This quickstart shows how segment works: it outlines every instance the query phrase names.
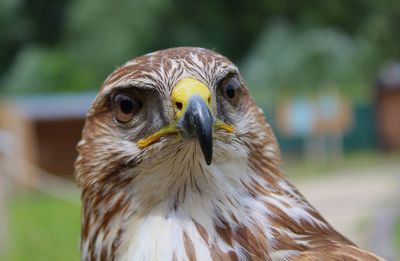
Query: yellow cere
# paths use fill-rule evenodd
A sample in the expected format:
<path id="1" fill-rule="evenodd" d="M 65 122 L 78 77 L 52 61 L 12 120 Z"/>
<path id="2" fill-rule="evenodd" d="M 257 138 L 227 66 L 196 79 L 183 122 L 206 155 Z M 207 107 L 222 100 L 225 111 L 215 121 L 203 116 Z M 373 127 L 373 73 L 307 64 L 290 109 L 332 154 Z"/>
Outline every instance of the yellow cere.
<path id="1" fill-rule="evenodd" d="M 195 79 L 189 78 L 185 78 L 180 80 L 173 89 L 172 94 L 172 100 L 174 104 L 180 103 L 182 104 L 182 108 L 176 112 L 177 119 L 180 119 L 188 106 L 189 100 L 193 95 L 198 95 L 202 98 L 209 108 L 211 110 L 210 104 L 211 100 L 211 93 L 208 88 L 204 84 L 199 81 Z"/>

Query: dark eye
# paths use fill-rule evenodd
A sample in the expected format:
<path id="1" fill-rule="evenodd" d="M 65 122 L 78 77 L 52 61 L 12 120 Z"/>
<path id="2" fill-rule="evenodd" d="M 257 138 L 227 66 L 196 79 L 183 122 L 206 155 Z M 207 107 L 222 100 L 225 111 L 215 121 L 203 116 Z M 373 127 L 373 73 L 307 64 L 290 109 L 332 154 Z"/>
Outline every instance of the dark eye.
<path id="1" fill-rule="evenodd" d="M 129 94 L 125 93 L 117 93 L 113 98 L 113 109 L 114 117 L 119 121 L 124 123 L 128 122 L 133 119 L 137 112 L 142 108 L 142 104 L 140 100 L 133 96 Z"/>
<path id="2" fill-rule="evenodd" d="M 228 77 L 222 81 L 221 88 L 222 86 L 222 93 L 225 98 L 234 102 L 236 102 L 241 93 L 241 84 L 237 76 L 230 76 Z"/>

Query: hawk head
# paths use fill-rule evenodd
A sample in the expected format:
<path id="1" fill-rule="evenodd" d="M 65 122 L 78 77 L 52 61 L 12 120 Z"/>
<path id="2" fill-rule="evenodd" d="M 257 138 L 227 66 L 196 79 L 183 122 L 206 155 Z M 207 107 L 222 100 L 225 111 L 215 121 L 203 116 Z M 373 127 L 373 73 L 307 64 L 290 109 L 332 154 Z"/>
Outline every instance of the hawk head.
<path id="1" fill-rule="evenodd" d="M 78 146 L 79 156 L 76 162 L 76 178 L 81 189 L 83 202 L 81 248 L 83 260 L 247 260 L 268 260 L 274 257 L 288 258 L 306 250 L 312 240 L 311 234 L 333 235 L 333 241 L 351 243 L 335 232 L 286 179 L 279 168 L 279 149 L 270 127 L 266 122 L 262 112 L 254 103 L 236 66 L 226 58 L 212 51 L 199 48 L 175 48 L 155 52 L 131 60 L 116 70 L 106 79 L 89 111 L 81 140 Z M 318 237 L 317 243 L 325 242 L 323 238 Z"/>
<path id="2" fill-rule="evenodd" d="M 151 206 L 161 200 L 173 199 L 175 205 L 179 204 L 178 192 L 182 189 L 194 190 L 200 192 L 209 190 L 211 186 L 224 185 L 213 183 L 223 176 L 232 180 L 237 168 L 243 169 L 249 167 L 253 157 L 261 157 L 264 152 L 271 161 L 277 161 L 279 157 L 278 149 L 274 137 L 261 112 L 254 103 L 236 66 L 226 58 L 212 51 L 199 48 L 175 48 L 148 54 L 130 61 L 115 71 L 106 79 L 89 112 L 83 134 L 83 138 L 78 147 L 80 155 L 77 164 L 77 176 L 79 184 L 83 187 L 89 189 L 105 186 L 119 187 L 134 178 L 134 185 L 141 191 L 138 195 Z M 257 144 L 267 150 L 256 155 L 250 147 Z M 228 171 L 217 172 L 211 171 L 222 166 Z"/>

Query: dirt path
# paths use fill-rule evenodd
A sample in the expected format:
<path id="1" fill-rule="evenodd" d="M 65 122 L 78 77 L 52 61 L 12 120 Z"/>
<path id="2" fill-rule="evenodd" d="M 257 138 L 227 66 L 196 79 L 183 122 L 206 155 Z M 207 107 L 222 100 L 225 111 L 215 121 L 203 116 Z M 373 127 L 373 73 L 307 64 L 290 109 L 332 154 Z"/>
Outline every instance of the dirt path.
<path id="1" fill-rule="evenodd" d="M 372 236 L 374 229 L 375 220 L 389 209 L 391 209 L 400 203 L 400 163 L 395 165 L 376 166 L 352 171 L 344 171 L 332 174 L 333 175 L 315 177 L 304 180 L 296 180 L 295 184 L 316 209 L 339 231 L 361 247 L 374 250 Z M 384 236 L 391 237 L 391 235 L 385 235 Z"/>

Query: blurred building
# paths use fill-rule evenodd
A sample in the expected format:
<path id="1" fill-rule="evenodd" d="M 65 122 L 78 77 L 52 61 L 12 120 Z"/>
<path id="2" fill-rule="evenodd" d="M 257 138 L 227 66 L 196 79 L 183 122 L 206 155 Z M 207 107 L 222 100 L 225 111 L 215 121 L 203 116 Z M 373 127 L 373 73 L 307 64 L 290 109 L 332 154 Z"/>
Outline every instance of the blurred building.
<path id="1" fill-rule="evenodd" d="M 19 172 L 23 172 L 26 177 L 35 177 L 35 171 L 30 164 L 23 166 L 25 162 L 32 163 L 44 170 L 57 175 L 69 178 L 73 178 L 73 165 L 77 155 L 76 146 L 80 139 L 85 117 L 88 109 L 95 96 L 94 92 L 85 94 L 39 95 L 21 97 L 10 99 L 6 102 L 1 102 L 0 129 L 6 134 L 10 149 L 16 162 Z"/>
<path id="2" fill-rule="evenodd" d="M 380 146 L 387 150 L 400 150 L 400 63 L 392 63 L 382 69 L 378 76 L 376 87 L 376 103 L 377 123 Z"/>

